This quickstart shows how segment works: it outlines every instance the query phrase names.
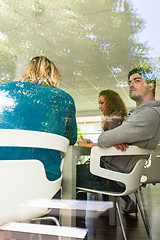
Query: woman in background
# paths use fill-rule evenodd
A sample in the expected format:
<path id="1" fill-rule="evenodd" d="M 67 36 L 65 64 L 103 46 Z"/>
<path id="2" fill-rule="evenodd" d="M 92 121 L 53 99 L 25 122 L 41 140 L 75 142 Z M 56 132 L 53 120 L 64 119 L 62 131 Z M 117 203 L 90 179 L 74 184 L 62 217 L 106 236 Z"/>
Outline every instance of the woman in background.
<path id="1" fill-rule="evenodd" d="M 125 105 L 119 94 L 112 90 L 106 89 L 108 90 L 104 90 L 99 93 L 99 108 L 101 111 L 104 117 L 104 119 L 102 123 L 102 130 L 105 131 L 110 130 L 121 125 L 124 119 L 124 118 L 127 114 L 127 110 Z M 82 141 L 78 141 L 78 145 L 80 146 L 91 147 L 99 145 L 97 143 L 93 143 L 92 141 L 88 139 L 86 140 L 81 136 Z"/>
<path id="2" fill-rule="evenodd" d="M 127 114 L 127 110 L 125 105 L 119 94 L 112 90 L 106 89 L 108 90 L 104 90 L 99 93 L 99 109 L 101 110 L 104 117 L 104 121 L 102 123 L 102 129 L 103 131 L 107 131 L 115 128 L 121 125 L 124 119 Z M 124 191 L 124 187 L 123 187 L 114 181 L 108 180 L 105 179 L 97 176 L 92 175 L 90 172 L 90 164 L 85 164 L 83 165 L 78 165 L 77 168 L 77 187 L 82 187 L 90 189 L 94 189 L 98 190 L 105 191 L 113 189 L 113 190 L 118 192 L 122 192 Z M 120 197 L 125 201 L 125 205 L 122 209 L 125 214 L 136 213 L 138 212 L 137 207 L 133 200 L 128 196 L 126 196 Z M 84 139 L 81 135 L 81 141 L 77 141 L 79 146 L 90 147 L 98 146 L 98 144 L 97 143 L 93 143 L 90 139 Z M 124 147 L 120 144 L 116 145 L 114 146 L 119 150 L 120 148 L 123 152 Z M 101 160 L 101 166 L 105 168 L 104 164 L 103 163 L 103 157 Z M 124 144 L 126 149 L 127 147 L 128 149 L 128 144 Z M 106 157 L 109 158 L 113 158 L 111 157 Z"/>

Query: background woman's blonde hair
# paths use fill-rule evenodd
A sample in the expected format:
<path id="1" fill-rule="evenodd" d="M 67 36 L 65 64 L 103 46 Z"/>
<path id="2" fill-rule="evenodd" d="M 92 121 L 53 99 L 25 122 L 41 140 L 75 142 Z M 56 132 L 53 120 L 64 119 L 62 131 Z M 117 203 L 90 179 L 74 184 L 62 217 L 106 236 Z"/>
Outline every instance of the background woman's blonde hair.
<path id="1" fill-rule="evenodd" d="M 125 105 L 122 99 L 118 93 L 112 90 L 108 89 L 106 90 L 104 90 L 99 93 L 99 97 L 102 96 L 104 97 L 106 108 L 104 114 L 106 116 L 108 116 L 116 112 L 118 112 L 122 114 L 124 117 L 127 113 L 127 110 Z"/>
<path id="2" fill-rule="evenodd" d="M 39 56 L 32 58 L 27 67 L 25 70 L 24 74 L 16 80 L 25 81 L 38 84 L 47 85 L 58 86 L 61 75 L 60 75 L 58 70 L 53 62 L 48 59 L 47 57 L 43 56 Z"/>
<path id="3" fill-rule="evenodd" d="M 102 96 L 104 97 L 105 105 L 104 113 L 103 113 L 106 118 L 105 119 L 102 123 L 103 125 L 103 129 L 104 131 L 108 130 L 109 124 L 113 117 L 114 118 L 119 118 L 120 122 L 122 122 L 127 114 L 127 110 L 125 105 L 122 99 L 118 93 L 112 90 L 108 89 L 106 90 L 104 90 L 99 93 L 99 97 Z"/>

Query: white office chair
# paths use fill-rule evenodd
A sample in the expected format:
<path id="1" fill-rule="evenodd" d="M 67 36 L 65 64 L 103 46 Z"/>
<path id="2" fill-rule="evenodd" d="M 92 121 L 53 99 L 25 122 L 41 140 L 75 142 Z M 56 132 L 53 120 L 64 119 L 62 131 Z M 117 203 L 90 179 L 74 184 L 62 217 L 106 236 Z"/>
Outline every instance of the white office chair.
<path id="1" fill-rule="evenodd" d="M 47 208 L 40 208 L 27 205 L 27 202 L 38 199 L 51 199 L 61 188 L 62 175 L 59 179 L 53 181 L 49 181 L 46 176 L 43 164 L 38 160 L 0 160 L 0 190 L 1 194 L 0 203 L 0 225 L 13 221 L 23 221 L 30 220 L 42 216 L 47 213 Z M 65 154 L 67 150 L 69 144 L 69 140 L 64 137 L 54 134 L 43 132 L 23 130 L 7 129 L 0 129 L 0 147 L 12 146 L 17 147 L 25 147 L 44 148 L 48 149 L 57 150 Z M 58 226 L 59 225 L 57 220 L 53 218 Z"/>
<path id="2" fill-rule="evenodd" d="M 141 149 L 136 146 L 131 146 L 124 152 L 118 151 L 115 147 L 107 148 L 94 147 L 91 149 L 90 164 L 90 170 L 92 174 L 111 180 L 123 183 L 126 188 L 123 193 L 119 192 L 107 191 L 96 190 L 78 187 L 78 189 L 84 191 L 97 193 L 109 195 L 115 197 L 115 204 L 117 211 L 124 239 L 127 239 L 125 233 L 119 206 L 117 199 L 117 197 L 128 195 L 132 193 L 136 193 L 137 190 L 139 186 L 143 170 L 146 160 L 142 159 L 138 161 L 134 168 L 131 172 L 127 174 L 113 171 L 100 167 L 100 158 L 103 156 L 117 156 L 124 155 L 122 156 L 131 155 L 150 155 L 151 151 L 145 149 Z M 138 200 L 138 204 L 139 208 L 141 208 L 140 203 Z M 146 231 L 148 230 L 146 226 Z M 145 222 L 143 218 L 144 223 L 145 225 Z M 148 231 L 147 234 L 149 235 Z"/>
<path id="3" fill-rule="evenodd" d="M 159 171 L 160 167 L 160 154 L 159 156 L 160 150 L 160 145 L 158 145 L 156 149 L 156 150 L 153 151 L 150 157 L 150 158 L 144 168 L 142 178 L 141 176 L 141 181 L 139 189 L 140 197 L 141 199 L 143 212 L 147 227 L 148 227 L 148 231 L 150 231 L 150 226 L 148 218 L 148 215 L 146 209 L 146 205 L 144 200 L 142 188 L 148 186 L 146 185 L 151 184 L 155 185 L 159 183 L 160 183 L 160 175 Z"/>
<path id="4" fill-rule="evenodd" d="M 143 173 L 141 180 L 141 184 L 144 186 L 146 186 L 148 184 L 153 184 L 153 185 L 157 183 L 160 183 L 160 176 L 159 172 L 160 166 L 160 145 L 158 145 L 156 149 L 152 152 L 151 156 L 147 164 L 144 168 Z"/>

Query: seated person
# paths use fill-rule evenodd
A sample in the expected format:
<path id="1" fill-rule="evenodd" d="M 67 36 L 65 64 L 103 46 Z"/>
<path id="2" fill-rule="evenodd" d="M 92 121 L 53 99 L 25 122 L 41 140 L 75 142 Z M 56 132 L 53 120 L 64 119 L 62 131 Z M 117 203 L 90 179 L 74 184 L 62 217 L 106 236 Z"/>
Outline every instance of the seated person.
<path id="1" fill-rule="evenodd" d="M 130 71 L 128 75 L 129 92 L 130 98 L 136 102 L 136 108 L 132 111 L 127 116 L 121 125 L 113 129 L 104 132 L 99 136 L 98 141 L 98 146 L 103 148 L 108 147 L 114 146 L 119 149 L 125 152 L 127 144 L 135 145 L 141 148 L 153 150 L 156 149 L 160 139 L 160 101 L 156 101 L 155 96 L 156 82 L 156 78 L 153 74 L 150 69 L 138 67 Z M 137 162 L 141 158 L 138 156 L 117 156 L 119 157 L 114 156 L 112 157 L 103 157 L 101 164 L 103 164 L 103 167 L 109 169 L 121 172 L 127 173 L 131 172 Z M 128 196 L 124 196 L 125 205 L 122 209 L 125 214 L 137 213 L 137 209 L 136 205 L 132 199 Z M 114 186 L 114 190 L 118 191 L 117 190 Z M 87 146 L 86 142 L 84 146 Z M 88 147 L 90 144 L 88 142 Z"/>
<path id="2" fill-rule="evenodd" d="M 77 139 L 77 128 L 75 114 L 75 106 L 73 98 L 69 94 L 58 88 L 58 86 L 60 79 L 60 75 L 54 63 L 44 56 L 39 56 L 33 58 L 29 63 L 23 75 L 14 81 L 6 83 L 0 85 L 0 129 L 18 129 L 48 132 L 64 136 L 69 139 L 71 145 L 74 145 Z M 58 179 L 61 174 L 60 169 L 61 157 L 59 152 L 57 151 L 47 149 L 11 147 L 0 148 L 0 159 L 39 159 L 44 165 L 47 178 L 51 181 Z"/>
<path id="3" fill-rule="evenodd" d="M 125 105 L 122 99 L 119 94 L 112 90 L 108 89 L 104 90 L 99 93 L 99 108 L 101 111 L 104 117 L 104 121 L 102 123 L 102 129 L 103 131 L 107 131 L 115 128 L 121 125 L 124 119 L 124 118 L 127 114 L 127 110 Z M 86 162 L 86 164 L 81 164 L 77 166 L 77 187 L 82 187 L 86 188 L 99 190 L 104 191 L 110 190 L 111 189 L 114 182 L 110 181 L 110 182 L 105 179 L 91 174 L 90 171 L 90 166 L 89 162 Z M 78 145 L 81 146 L 91 147 L 98 146 L 98 143 L 94 143 L 90 140 L 89 139 L 85 140 L 81 135 L 81 141 L 78 141 Z M 104 195 L 103 197 L 106 199 Z"/>

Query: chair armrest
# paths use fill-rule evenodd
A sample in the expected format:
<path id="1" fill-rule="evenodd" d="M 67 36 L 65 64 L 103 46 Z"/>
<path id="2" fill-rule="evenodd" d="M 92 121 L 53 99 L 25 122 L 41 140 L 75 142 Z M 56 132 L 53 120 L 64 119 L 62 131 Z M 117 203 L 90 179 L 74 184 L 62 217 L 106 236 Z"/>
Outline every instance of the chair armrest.
<path id="1" fill-rule="evenodd" d="M 100 158 L 103 156 L 119 156 L 138 155 L 150 155 L 152 151 L 151 150 L 143 149 L 140 148 L 136 146 L 129 146 L 126 151 L 122 152 L 123 151 L 118 150 L 114 147 L 106 148 L 94 147 L 91 149 L 90 166 L 90 172 L 95 175 L 108 179 L 110 179 L 114 181 L 118 181 L 122 182 L 126 180 L 126 176 L 128 176 L 133 173 L 122 173 L 110 170 L 100 167 Z M 141 167 L 138 165 L 144 165 L 145 163 L 145 161 L 139 161 L 136 165 L 132 171 L 138 172 L 135 170 L 139 167 Z"/>

